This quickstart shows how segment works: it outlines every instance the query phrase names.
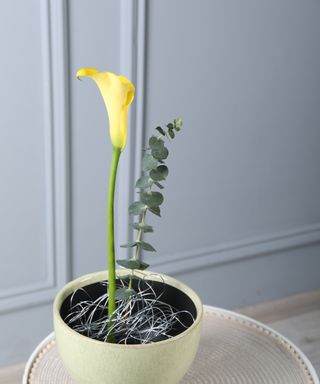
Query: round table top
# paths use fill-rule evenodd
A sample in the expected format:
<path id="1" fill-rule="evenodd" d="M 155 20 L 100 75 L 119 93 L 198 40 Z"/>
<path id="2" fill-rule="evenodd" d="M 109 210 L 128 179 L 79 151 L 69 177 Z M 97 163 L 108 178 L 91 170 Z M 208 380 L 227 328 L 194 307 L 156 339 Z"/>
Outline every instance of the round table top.
<path id="1" fill-rule="evenodd" d="M 181 384 L 266 384 L 320 384 L 317 375 L 308 358 L 293 344 L 283 336 L 265 325 L 245 316 L 216 307 L 204 306 L 205 312 L 200 347 L 194 363 L 182 381 Z M 23 384 L 75 384 L 66 371 L 58 354 L 53 332 L 38 346 L 28 361 L 23 378 Z"/>

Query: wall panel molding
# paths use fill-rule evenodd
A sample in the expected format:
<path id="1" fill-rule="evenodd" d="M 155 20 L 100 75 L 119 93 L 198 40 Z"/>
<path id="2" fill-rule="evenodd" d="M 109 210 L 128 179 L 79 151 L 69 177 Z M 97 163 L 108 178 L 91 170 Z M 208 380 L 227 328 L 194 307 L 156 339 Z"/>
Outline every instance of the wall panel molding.
<path id="1" fill-rule="evenodd" d="M 127 242 L 132 239 L 132 232 L 129 227 L 130 219 L 128 215 L 128 207 L 130 203 L 134 201 L 136 194 L 134 190 L 134 183 L 141 173 L 141 169 L 142 151 L 144 143 L 145 129 L 145 72 L 146 50 L 146 20 L 147 4 L 146 0 L 132 0 L 134 1 L 120 0 L 120 73 L 131 79 L 135 85 L 136 89 L 135 99 L 130 109 L 129 124 L 129 139 L 123 157 L 126 156 L 119 177 L 119 186 L 118 193 L 119 197 L 117 209 L 119 219 L 117 233 L 121 233 L 125 235 L 120 241 Z M 120 248 L 117 253 L 123 258 L 128 257 L 130 253 L 129 249 Z"/>
<path id="2" fill-rule="evenodd" d="M 45 139 L 44 146 L 45 158 L 46 222 L 46 241 L 47 247 L 45 256 L 47 275 L 45 280 L 2 291 L 0 299 L 0 313 L 41 304 L 52 300 L 58 288 L 68 280 L 69 272 L 70 235 L 69 208 L 69 179 L 69 165 L 68 88 L 67 73 L 68 67 L 67 44 L 67 11 L 66 4 L 63 0 L 55 1 L 45 0 L 40 3 L 41 9 L 41 35 L 44 109 L 44 135 Z"/>
<path id="3" fill-rule="evenodd" d="M 289 266 L 291 258 L 301 254 L 301 265 L 304 261 L 304 253 L 315 254 L 320 248 L 319 182 L 316 164 L 319 159 L 319 113 L 313 102 L 319 98 L 319 86 L 315 86 L 313 79 L 319 75 L 319 54 L 313 49 L 319 42 L 315 32 L 318 28 L 317 18 L 320 8 L 314 4 L 302 9 L 298 2 L 288 17 L 282 9 L 277 15 L 277 19 L 271 28 L 270 20 L 276 20 L 271 6 L 252 6 L 252 1 L 244 2 L 237 9 L 243 17 L 239 19 L 234 12 L 237 2 L 231 4 L 207 2 L 203 8 L 189 1 L 184 17 L 180 19 L 180 8 L 174 1 L 148 2 L 148 81 L 146 98 L 148 103 L 147 125 L 164 110 L 173 113 L 177 104 L 187 123 L 183 145 L 187 145 L 175 152 L 180 161 L 191 153 L 187 164 L 179 167 L 180 174 L 192 175 L 192 193 L 187 195 L 196 201 L 186 203 L 183 191 L 187 184 L 179 185 L 180 178 L 170 180 L 170 186 L 175 192 L 175 201 L 183 200 L 183 209 L 170 202 L 171 215 L 177 218 L 175 223 L 158 229 L 159 243 L 165 242 L 166 252 L 155 256 L 145 255 L 152 268 L 170 274 L 194 276 L 194 281 L 205 295 L 207 291 L 201 275 L 227 274 L 227 270 L 237 279 L 233 273 L 240 269 L 238 264 L 247 265 L 261 275 L 269 257 L 273 266 L 278 260 L 280 272 L 286 273 L 286 266 L 279 261 L 286 258 Z M 190 219 L 208 228 L 219 227 L 219 238 L 224 238 L 225 244 L 216 244 L 209 231 L 201 232 L 200 226 L 192 231 L 188 225 Z M 253 222 L 255 227 L 267 228 L 260 237 L 250 238 Z M 308 269 L 313 273 L 314 265 L 306 265 L 300 279 L 308 283 Z M 257 11 L 261 17 L 262 25 L 250 16 Z M 213 272 L 215 266 L 233 263 L 232 268 L 221 268 Z M 272 274 L 267 277 L 272 285 L 280 277 Z M 301 23 L 303 33 L 296 33 L 295 23 Z M 185 226 L 188 245 L 184 245 L 182 235 Z M 171 83 L 178 92 L 166 92 Z M 300 272 L 298 262 L 291 274 Z M 290 86 L 304 92 L 292 93 Z M 206 44 L 208 33 L 213 38 Z M 261 50 L 261 39 L 266 43 Z M 294 51 L 290 50 L 291 45 L 298 48 Z M 229 285 L 236 286 L 238 279 Z M 227 300 L 227 293 L 220 294 Z M 191 46 L 190 41 L 199 42 Z M 292 225 L 302 227 L 292 229 Z"/>
<path id="4" fill-rule="evenodd" d="M 55 270 L 56 274 L 55 287 L 60 287 L 70 280 L 71 274 L 71 206 L 70 202 L 71 190 L 71 171 L 70 160 L 71 156 L 70 143 L 70 99 L 69 95 L 70 83 L 69 58 L 68 8 L 68 2 L 61 0 L 51 0 L 52 22 L 52 60 L 55 69 L 52 73 L 53 77 L 53 102 L 54 120 L 53 124 L 54 128 L 54 161 L 55 173 L 54 175 L 55 199 Z"/>
<path id="5" fill-rule="evenodd" d="M 281 252 L 292 249 L 306 247 L 311 245 L 320 243 L 320 223 L 295 229 L 243 240 L 182 252 L 162 256 L 157 260 L 152 260 L 152 266 L 156 269 L 168 274 L 179 274 L 179 273 L 203 269 L 203 268 L 239 262 L 246 259 L 262 257 L 268 254 L 275 256 Z"/>
<path id="6" fill-rule="evenodd" d="M 127 207 L 134 198 L 133 183 L 140 174 L 141 170 L 141 154 L 145 139 L 145 75 L 147 71 L 147 21 L 148 3 L 144 0 L 120 0 L 121 43 L 120 64 L 121 73 L 132 79 L 136 86 L 136 98 L 130 115 L 130 141 L 126 150 L 129 152 L 125 166 L 120 178 L 120 185 L 119 190 L 121 203 L 118 207 L 119 216 L 118 231 L 126 231 L 126 240 L 130 241 L 132 236 L 129 226 L 129 218 L 127 212 Z M 251 258 L 257 258 L 268 254 L 275 256 L 283 251 L 307 246 L 320 243 L 320 223 L 292 229 L 227 243 L 160 256 L 152 259 L 152 267 L 164 273 L 174 274 L 230 263 L 236 263 Z M 122 249 L 122 257 L 128 257 L 131 249 Z"/>

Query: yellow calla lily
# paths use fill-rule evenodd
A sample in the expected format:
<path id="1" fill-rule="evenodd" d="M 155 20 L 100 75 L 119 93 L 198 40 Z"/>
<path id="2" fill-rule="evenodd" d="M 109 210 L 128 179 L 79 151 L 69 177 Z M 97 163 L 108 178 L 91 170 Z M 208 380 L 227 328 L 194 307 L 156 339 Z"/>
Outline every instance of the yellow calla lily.
<path id="1" fill-rule="evenodd" d="M 109 120 L 109 126 L 111 141 L 114 148 L 119 148 L 121 151 L 125 147 L 127 139 L 128 129 L 128 109 L 134 98 L 135 88 L 131 81 L 124 77 L 110 72 L 100 72 L 94 68 L 82 68 L 76 74 L 77 78 L 84 77 L 88 77 L 94 80 L 98 87 L 101 93 L 107 109 Z"/>

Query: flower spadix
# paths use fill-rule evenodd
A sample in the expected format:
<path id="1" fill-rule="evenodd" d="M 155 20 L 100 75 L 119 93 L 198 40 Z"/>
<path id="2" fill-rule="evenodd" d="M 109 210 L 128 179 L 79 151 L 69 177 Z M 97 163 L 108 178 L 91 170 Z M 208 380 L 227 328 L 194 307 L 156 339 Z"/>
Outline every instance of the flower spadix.
<path id="1" fill-rule="evenodd" d="M 134 96 L 135 88 L 132 82 L 123 76 L 120 76 L 110 72 L 100 72 L 94 68 L 82 68 L 76 74 L 77 78 L 84 77 L 88 77 L 95 81 L 101 93 L 107 109 L 109 120 L 109 126 L 111 141 L 114 148 L 118 148 L 121 150 L 125 147 L 128 133 L 128 109 L 133 100 Z"/>

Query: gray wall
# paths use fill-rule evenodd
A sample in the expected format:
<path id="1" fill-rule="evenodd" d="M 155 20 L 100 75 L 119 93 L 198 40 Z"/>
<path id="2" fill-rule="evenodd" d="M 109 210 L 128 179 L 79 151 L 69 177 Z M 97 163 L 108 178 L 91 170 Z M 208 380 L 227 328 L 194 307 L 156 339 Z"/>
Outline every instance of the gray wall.
<path id="1" fill-rule="evenodd" d="M 137 95 L 131 111 L 129 144 L 122 156 L 118 181 L 117 218 L 117 242 L 122 243 L 131 237 L 128 227 L 127 206 L 134 196 L 132 186 L 139 173 L 142 147 L 155 126 L 166 123 L 177 115 L 184 115 L 185 127 L 171 145 L 169 162 L 170 174 L 166 184 L 162 219 L 148 217 L 156 231 L 147 238 L 159 250 L 156 255 L 144 255 L 154 270 L 165 272 L 187 282 L 197 290 L 205 303 L 233 308 L 313 289 L 320 288 L 320 206 L 319 202 L 320 92 L 320 3 L 315 1 L 282 0 L 256 1 L 197 1 L 61 0 L 15 0 L 1 3 L 0 37 L 5 59 L 0 62 L 2 77 L 0 94 L 1 110 L 0 170 L 2 178 L 0 199 L 1 259 L 0 298 L 0 365 L 24 361 L 36 344 L 52 329 L 51 306 L 55 293 L 67 280 L 85 273 L 106 268 L 106 194 L 109 163 L 111 154 L 106 115 L 101 97 L 93 83 L 76 81 L 74 74 L 82 66 L 92 66 L 124 74 L 136 83 Z M 122 248 L 118 255 L 125 257 L 128 253 Z"/>

